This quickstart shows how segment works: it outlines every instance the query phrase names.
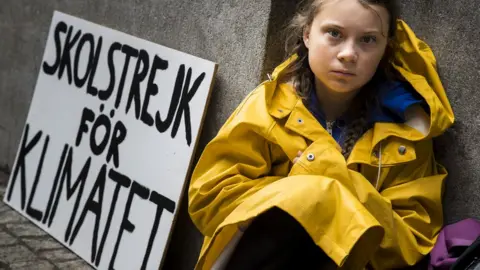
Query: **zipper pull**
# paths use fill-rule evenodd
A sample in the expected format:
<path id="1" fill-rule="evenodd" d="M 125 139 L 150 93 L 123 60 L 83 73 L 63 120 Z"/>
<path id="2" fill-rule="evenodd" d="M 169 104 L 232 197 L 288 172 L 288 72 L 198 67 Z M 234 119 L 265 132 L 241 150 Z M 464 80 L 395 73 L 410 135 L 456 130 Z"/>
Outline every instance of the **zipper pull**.
<path id="1" fill-rule="evenodd" d="M 335 122 L 336 121 L 326 121 L 326 129 L 328 133 L 332 136 L 333 136 L 333 126 Z"/>

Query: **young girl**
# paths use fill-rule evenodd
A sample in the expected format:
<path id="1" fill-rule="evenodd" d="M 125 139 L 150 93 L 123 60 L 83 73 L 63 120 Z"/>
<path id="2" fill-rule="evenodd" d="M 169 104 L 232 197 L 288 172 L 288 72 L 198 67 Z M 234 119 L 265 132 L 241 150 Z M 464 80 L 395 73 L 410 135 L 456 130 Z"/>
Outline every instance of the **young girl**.
<path id="1" fill-rule="evenodd" d="M 447 171 L 435 161 L 432 149 L 432 138 L 444 132 L 454 121 L 453 113 L 436 70 L 436 60 L 430 48 L 418 38 L 405 22 L 397 18 L 397 11 L 393 0 L 312 0 L 307 2 L 292 22 L 289 59 L 275 69 L 269 79 L 248 95 L 205 149 L 194 171 L 189 191 L 189 214 L 205 238 L 197 265 L 197 269 L 324 269 L 331 268 L 354 269 L 390 269 L 414 265 L 431 251 L 443 222 L 442 203 L 443 186 Z"/>

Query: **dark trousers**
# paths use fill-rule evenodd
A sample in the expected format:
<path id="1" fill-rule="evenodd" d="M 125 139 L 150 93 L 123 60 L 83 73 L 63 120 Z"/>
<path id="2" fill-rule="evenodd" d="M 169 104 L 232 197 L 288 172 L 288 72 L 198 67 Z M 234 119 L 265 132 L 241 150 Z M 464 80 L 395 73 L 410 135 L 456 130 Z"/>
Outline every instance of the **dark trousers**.
<path id="1" fill-rule="evenodd" d="M 316 245 L 305 230 L 295 219 L 285 212 L 277 208 L 273 208 L 255 219 L 250 225 L 239 242 L 226 268 L 228 270 L 244 270 L 248 269 L 269 270 L 292 269 L 336 269 L 334 262 Z"/>

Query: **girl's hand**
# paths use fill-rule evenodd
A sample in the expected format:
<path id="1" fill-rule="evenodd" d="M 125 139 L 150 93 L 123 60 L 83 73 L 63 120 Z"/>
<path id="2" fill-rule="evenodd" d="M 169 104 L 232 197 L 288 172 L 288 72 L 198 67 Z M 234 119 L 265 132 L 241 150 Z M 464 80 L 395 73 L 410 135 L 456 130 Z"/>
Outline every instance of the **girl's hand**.
<path id="1" fill-rule="evenodd" d="M 298 155 L 294 158 L 293 163 L 294 165 L 296 163 L 303 153 L 302 151 L 298 151 L 297 154 Z"/>

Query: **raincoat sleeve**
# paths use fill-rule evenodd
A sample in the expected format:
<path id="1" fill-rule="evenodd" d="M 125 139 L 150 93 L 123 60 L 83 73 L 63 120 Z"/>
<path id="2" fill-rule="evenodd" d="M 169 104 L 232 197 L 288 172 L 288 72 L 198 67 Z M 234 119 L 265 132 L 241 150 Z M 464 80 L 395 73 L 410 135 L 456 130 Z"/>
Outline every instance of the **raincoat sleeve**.
<path id="1" fill-rule="evenodd" d="M 396 175 L 385 182 L 379 193 L 372 185 L 360 183 L 360 177 L 354 184 L 358 198 L 372 215 L 377 219 L 384 229 L 385 233 L 381 243 L 370 262 L 374 269 L 391 269 L 414 265 L 430 252 L 434 245 L 438 234 L 443 224 L 442 198 L 444 189 L 444 183 L 447 173 L 443 167 L 437 164 L 434 158 L 431 141 L 423 141 L 417 147 L 417 152 L 422 154 L 413 162 L 389 172 Z"/>
<path id="2" fill-rule="evenodd" d="M 267 185 L 281 178 L 277 176 L 269 176 L 271 165 L 269 154 L 269 142 L 261 135 L 262 129 L 268 128 L 249 123 L 241 108 L 249 98 L 248 96 L 226 122 L 217 135 L 205 148 L 197 164 L 192 176 L 189 191 L 189 213 L 194 223 L 203 235 L 211 237 L 217 228 L 234 209 L 253 194 Z"/>

